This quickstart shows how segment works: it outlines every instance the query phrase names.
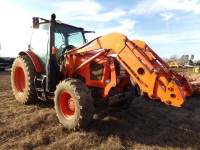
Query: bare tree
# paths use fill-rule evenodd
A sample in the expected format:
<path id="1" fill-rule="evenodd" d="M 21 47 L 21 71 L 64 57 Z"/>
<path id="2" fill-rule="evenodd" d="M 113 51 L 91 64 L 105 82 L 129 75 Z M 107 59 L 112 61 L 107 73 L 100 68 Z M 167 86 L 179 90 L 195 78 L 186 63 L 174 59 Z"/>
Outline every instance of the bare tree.
<path id="1" fill-rule="evenodd" d="M 189 55 L 182 55 L 180 59 L 179 58 L 179 63 L 182 65 L 186 65 L 189 61 Z"/>
<path id="2" fill-rule="evenodd" d="M 166 62 L 168 63 L 169 62 L 169 58 L 165 57 L 161 58 Z"/>
<path id="3" fill-rule="evenodd" d="M 168 60 L 168 62 L 178 62 L 179 60 L 179 56 L 176 54 L 173 55 L 172 54 Z"/>

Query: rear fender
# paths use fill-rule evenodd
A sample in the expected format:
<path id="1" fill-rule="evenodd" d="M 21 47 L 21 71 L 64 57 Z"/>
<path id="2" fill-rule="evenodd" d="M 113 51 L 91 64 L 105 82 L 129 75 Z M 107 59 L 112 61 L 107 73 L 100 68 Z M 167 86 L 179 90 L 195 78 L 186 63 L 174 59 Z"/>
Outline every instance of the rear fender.
<path id="1" fill-rule="evenodd" d="M 18 54 L 21 55 L 28 55 L 29 57 L 32 61 L 32 63 L 33 63 L 37 73 L 44 73 L 44 70 L 43 70 L 39 60 L 38 57 L 33 53 L 35 52 L 29 51 L 22 51 Z"/>

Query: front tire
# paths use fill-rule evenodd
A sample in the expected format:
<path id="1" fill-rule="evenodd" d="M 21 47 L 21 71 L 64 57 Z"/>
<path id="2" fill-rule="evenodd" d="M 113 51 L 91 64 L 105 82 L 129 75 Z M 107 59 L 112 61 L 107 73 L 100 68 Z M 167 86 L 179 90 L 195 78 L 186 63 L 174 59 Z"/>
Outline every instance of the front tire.
<path id="1" fill-rule="evenodd" d="M 61 124 L 63 124 L 66 128 L 70 129 L 74 129 L 74 130 L 83 128 L 87 126 L 91 121 L 93 117 L 94 112 L 93 99 L 89 90 L 82 82 L 76 79 L 66 79 L 59 83 L 56 89 L 55 94 L 54 103 L 55 101 L 55 110 L 58 118 Z"/>
<path id="2" fill-rule="evenodd" d="M 13 62 L 11 74 L 11 82 L 13 93 L 13 94 L 18 101 L 24 104 L 28 104 L 32 103 L 37 100 L 37 97 L 34 84 L 34 78 L 36 74 L 36 72 L 33 64 L 31 60 L 27 55 L 22 55 L 24 56 L 18 56 L 20 57 L 16 58 L 14 62 Z"/>
<path id="3" fill-rule="evenodd" d="M 134 99 L 135 95 L 135 90 L 134 86 L 130 83 L 131 84 L 127 84 L 124 88 L 124 91 L 132 91 L 133 95 L 133 96 L 128 98 L 124 101 L 123 102 L 120 107 L 123 109 L 126 109 L 130 106 Z"/>
<path id="4" fill-rule="evenodd" d="M 110 105 L 113 106 L 117 107 L 121 109 L 127 109 L 132 103 L 134 99 L 135 95 L 135 91 L 134 86 L 130 83 L 126 85 L 125 86 L 123 89 L 124 92 L 128 92 L 131 91 L 132 92 L 132 96 L 125 99 L 119 102 L 117 102 L 113 104 Z"/>

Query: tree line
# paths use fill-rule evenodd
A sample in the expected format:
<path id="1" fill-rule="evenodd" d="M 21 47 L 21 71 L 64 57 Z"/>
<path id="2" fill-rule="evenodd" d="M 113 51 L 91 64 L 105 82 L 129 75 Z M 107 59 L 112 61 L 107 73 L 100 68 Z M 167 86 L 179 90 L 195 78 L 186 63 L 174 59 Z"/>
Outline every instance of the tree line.
<path id="1" fill-rule="evenodd" d="M 183 55 L 180 57 L 176 54 L 173 55 L 168 58 L 163 58 L 167 63 L 174 62 L 178 62 L 179 64 L 184 66 L 185 65 L 192 65 L 193 66 L 200 65 L 200 60 L 196 61 L 194 61 L 194 55 L 193 54 L 191 55 Z"/>

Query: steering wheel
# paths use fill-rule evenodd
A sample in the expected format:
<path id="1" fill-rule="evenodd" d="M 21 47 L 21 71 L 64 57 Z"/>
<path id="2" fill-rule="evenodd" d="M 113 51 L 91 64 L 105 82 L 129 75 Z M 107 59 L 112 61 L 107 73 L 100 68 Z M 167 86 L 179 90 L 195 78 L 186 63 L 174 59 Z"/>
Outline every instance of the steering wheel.
<path id="1" fill-rule="evenodd" d="M 65 45 L 67 44 L 61 44 L 59 48 L 59 50 L 63 51 L 67 46 Z"/>
<path id="2" fill-rule="evenodd" d="M 65 51 L 68 51 L 76 47 L 72 45 L 67 45 L 66 47 L 66 44 L 62 51 L 62 55 Z"/>

